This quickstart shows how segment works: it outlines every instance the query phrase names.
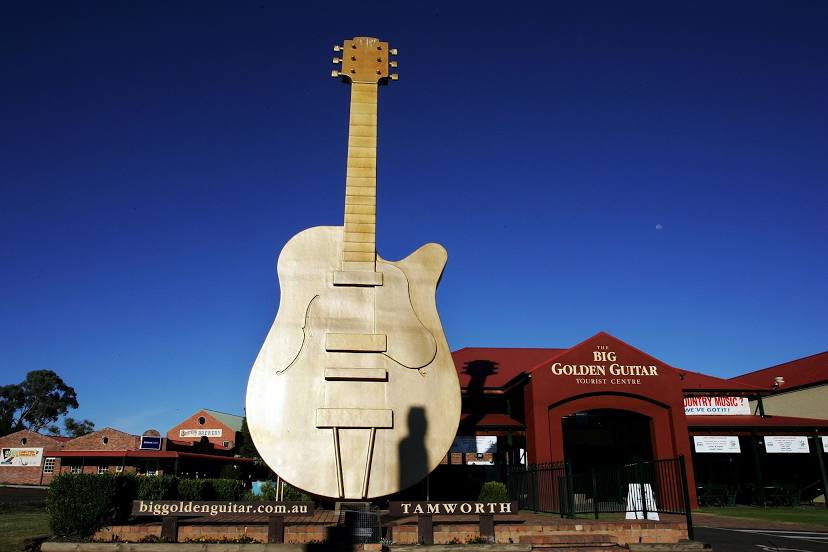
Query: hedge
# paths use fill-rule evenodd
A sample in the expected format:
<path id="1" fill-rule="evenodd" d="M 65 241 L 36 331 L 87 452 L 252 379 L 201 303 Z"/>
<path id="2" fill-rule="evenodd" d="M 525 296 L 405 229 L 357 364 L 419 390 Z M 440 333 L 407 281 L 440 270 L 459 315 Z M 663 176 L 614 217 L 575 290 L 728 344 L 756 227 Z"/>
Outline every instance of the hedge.
<path id="1" fill-rule="evenodd" d="M 129 474 L 65 474 L 57 475 L 50 485 L 47 498 L 47 508 L 51 529 L 57 536 L 89 536 L 102 527 L 126 521 L 129 517 L 133 499 L 156 500 L 240 500 L 244 491 L 241 481 L 229 479 L 180 479 L 174 476 L 136 476 Z"/>
<path id="2" fill-rule="evenodd" d="M 241 481 L 234 479 L 212 479 L 214 480 L 209 480 L 214 490 L 215 500 L 239 500 L 242 498 L 244 491 L 243 485 Z"/>
<path id="3" fill-rule="evenodd" d="M 125 521 L 129 516 L 132 500 L 136 497 L 137 487 L 137 479 L 129 475 L 60 474 L 51 482 L 47 497 L 47 508 L 50 526 L 54 534 L 61 536 L 87 536 L 104 526 Z"/>
<path id="4" fill-rule="evenodd" d="M 165 475 L 166 476 L 148 476 L 139 478 L 137 493 L 137 499 L 152 500 L 169 500 L 177 498 L 178 494 L 178 485 L 179 481 L 177 477 Z"/>
<path id="5" fill-rule="evenodd" d="M 216 495 L 213 488 L 208 479 L 180 479 L 178 486 L 178 499 L 185 500 L 214 500 Z"/>

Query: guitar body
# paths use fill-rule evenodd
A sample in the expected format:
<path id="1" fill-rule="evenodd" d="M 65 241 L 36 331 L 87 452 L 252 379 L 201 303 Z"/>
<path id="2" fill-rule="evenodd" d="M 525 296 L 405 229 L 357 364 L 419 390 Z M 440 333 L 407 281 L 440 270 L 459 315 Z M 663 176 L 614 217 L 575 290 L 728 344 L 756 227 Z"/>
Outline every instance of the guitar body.
<path id="1" fill-rule="evenodd" d="M 393 493 L 419 482 L 439 464 L 454 439 L 460 416 L 460 394 L 458 378 L 435 305 L 435 294 L 447 257 L 444 247 L 428 243 L 400 262 L 392 262 L 376 257 L 376 272 L 367 273 L 374 282 L 340 276 L 344 227 L 314 227 L 297 234 L 285 246 L 277 260 L 281 297 L 278 313 L 252 369 L 247 388 L 246 412 L 252 439 L 265 462 L 287 482 L 313 495 L 346 499 L 368 499 Z"/>

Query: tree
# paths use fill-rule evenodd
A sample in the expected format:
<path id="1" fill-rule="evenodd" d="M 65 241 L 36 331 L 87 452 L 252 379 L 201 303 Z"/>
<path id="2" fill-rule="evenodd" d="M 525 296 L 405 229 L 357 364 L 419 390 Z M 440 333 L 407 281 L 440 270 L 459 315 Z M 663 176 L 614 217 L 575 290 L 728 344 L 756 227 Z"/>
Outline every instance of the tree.
<path id="1" fill-rule="evenodd" d="M 36 370 L 28 373 L 22 383 L 0 386 L 0 434 L 6 434 L 24 429 L 38 431 L 52 424 L 71 409 L 79 408 L 75 390 L 66 384 L 57 374 L 50 370 Z"/>
<path id="2" fill-rule="evenodd" d="M 239 455 L 243 457 L 250 458 L 260 459 L 261 457 L 254 443 L 250 434 L 246 419 L 244 416 L 240 432 L 241 436 L 239 450 Z"/>
<path id="3" fill-rule="evenodd" d="M 87 419 L 81 420 L 76 420 L 70 417 L 66 417 L 64 420 L 64 434 L 69 437 L 76 438 L 90 433 L 95 430 L 95 424 L 91 421 Z"/>

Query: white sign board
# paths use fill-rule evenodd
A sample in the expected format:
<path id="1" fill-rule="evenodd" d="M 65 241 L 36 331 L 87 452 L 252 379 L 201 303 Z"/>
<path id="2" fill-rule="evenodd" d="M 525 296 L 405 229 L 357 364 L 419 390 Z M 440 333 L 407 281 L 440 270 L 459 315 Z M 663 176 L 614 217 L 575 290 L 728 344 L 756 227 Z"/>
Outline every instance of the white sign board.
<path id="1" fill-rule="evenodd" d="M 742 397 L 712 396 L 691 396 L 684 398 L 684 403 L 685 415 L 750 415 L 751 413 L 748 398 Z"/>
<path id="2" fill-rule="evenodd" d="M 823 436 L 822 438 L 821 436 L 823 452 L 828 453 L 828 437 Z"/>
<path id="3" fill-rule="evenodd" d="M 0 458 L 0 466 L 40 466 L 42 459 L 43 448 L 2 448 L 2 458 Z"/>
<path id="4" fill-rule="evenodd" d="M 807 437 L 803 436 L 764 436 L 765 449 L 767 453 L 810 453 Z"/>
<path id="5" fill-rule="evenodd" d="M 472 453 L 493 453 L 497 452 L 497 436 L 456 436 L 449 452 Z"/>
<path id="6" fill-rule="evenodd" d="M 628 487 L 626 519 L 644 519 L 644 511 L 642 506 L 641 485 L 630 483 Z M 656 511 L 656 503 L 652 488 L 649 483 L 644 483 L 644 497 L 646 501 L 646 506 L 647 512 L 646 519 L 651 520 L 659 520 L 659 516 Z"/>
<path id="7" fill-rule="evenodd" d="M 222 429 L 181 429 L 179 432 L 179 437 L 185 438 L 200 437 L 222 437 Z"/>
<path id="8" fill-rule="evenodd" d="M 737 436 L 693 436 L 694 441 L 695 451 L 699 453 L 740 453 L 740 444 Z"/>

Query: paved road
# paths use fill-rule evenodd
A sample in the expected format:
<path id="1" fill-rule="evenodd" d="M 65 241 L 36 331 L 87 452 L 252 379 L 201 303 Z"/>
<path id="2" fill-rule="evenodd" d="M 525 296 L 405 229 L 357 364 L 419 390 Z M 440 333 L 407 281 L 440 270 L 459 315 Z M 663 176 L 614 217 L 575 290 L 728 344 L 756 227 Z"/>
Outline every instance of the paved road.
<path id="1" fill-rule="evenodd" d="M 711 544 L 714 552 L 828 552 L 828 531 L 779 530 L 775 529 L 743 529 L 695 527 L 695 540 Z"/>

